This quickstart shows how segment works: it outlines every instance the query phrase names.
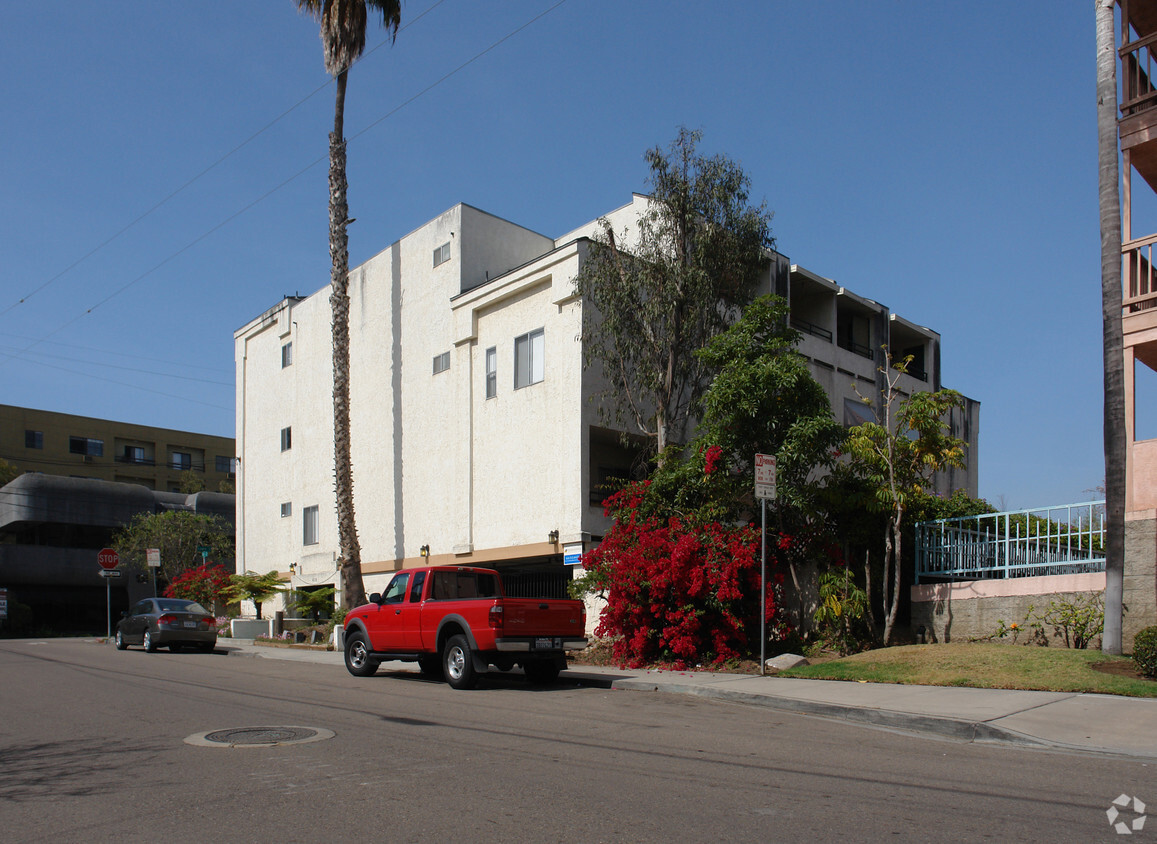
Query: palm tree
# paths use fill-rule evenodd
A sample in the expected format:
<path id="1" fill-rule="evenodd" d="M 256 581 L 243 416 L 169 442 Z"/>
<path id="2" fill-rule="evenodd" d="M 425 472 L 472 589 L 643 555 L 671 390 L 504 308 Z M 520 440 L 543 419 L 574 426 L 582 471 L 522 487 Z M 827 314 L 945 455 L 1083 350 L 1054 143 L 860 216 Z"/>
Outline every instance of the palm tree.
<path id="1" fill-rule="evenodd" d="M 335 487 L 340 549 L 339 562 L 344 606 L 349 608 L 366 602 L 354 508 L 351 451 L 349 388 L 348 208 L 346 170 L 346 144 L 343 133 L 345 97 L 349 67 L 364 52 L 369 9 L 380 12 L 385 27 L 395 39 L 400 23 L 400 0 L 297 0 L 298 8 L 309 13 L 319 20 L 326 69 L 336 80 L 336 94 L 334 128 L 329 137 L 329 240 L 332 265 L 330 302 L 332 308 Z"/>
<path id="2" fill-rule="evenodd" d="M 1114 0 L 1096 0 L 1097 98 L 1102 287 L 1104 380 L 1104 443 L 1106 482 L 1106 583 L 1102 651 L 1112 654 L 1122 653 L 1125 483 L 1126 444 L 1124 386 L 1124 361 L 1122 329 L 1122 238 L 1119 184 L 1116 68 L 1117 54 L 1114 35 Z"/>

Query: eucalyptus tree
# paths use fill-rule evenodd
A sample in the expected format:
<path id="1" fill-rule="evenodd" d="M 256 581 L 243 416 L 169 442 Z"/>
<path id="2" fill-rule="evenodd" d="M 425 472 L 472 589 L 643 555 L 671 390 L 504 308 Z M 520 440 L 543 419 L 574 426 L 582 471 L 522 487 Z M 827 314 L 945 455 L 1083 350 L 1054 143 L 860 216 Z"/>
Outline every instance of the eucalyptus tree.
<path id="1" fill-rule="evenodd" d="M 384 27 L 395 39 L 400 23 L 400 0 L 297 0 L 298 7 L 319 19 L 326 71 L 337 81 L 333 131 L 329 134 L 329 243 L 331 259 L 331 285 L 335 467 L 335 492 L 338 521 L 343 604 L 347 607 L 365 603 L 365 595 L 353 497 L 353 476 L 351 462 L 348 270 L 349 266 L 347 226 L 349 222 L 346 169 L 346 143 L 344 137 L 344 110 L 349 67 L 364 53 L 368 19 L 371 12 L 380 13 Z"/>
<path id="2" fill-rule="evenodd" d="M 766 271 L 773 242 L 766 205 L 749 202 L 750 180 L 742 169 L 726 156 L 703 156 L 697 149 L 701 133 L 683 128 L 667 150 L 656 147 L 648 151 L 650 197 L 633 233 L 616 232 L 604 217 L 574 284 L 591 314 L 584 321 L 582 341 L 586 363 L 598 363 L 608 381 L 606 412 L 617 422 L 650 439 L 661 456 L 668 445 L 682 442 L 686 425 L 709 381 L 706 365 L 694 353 L 725 328 L 743 306 L 749 303 Z"/>

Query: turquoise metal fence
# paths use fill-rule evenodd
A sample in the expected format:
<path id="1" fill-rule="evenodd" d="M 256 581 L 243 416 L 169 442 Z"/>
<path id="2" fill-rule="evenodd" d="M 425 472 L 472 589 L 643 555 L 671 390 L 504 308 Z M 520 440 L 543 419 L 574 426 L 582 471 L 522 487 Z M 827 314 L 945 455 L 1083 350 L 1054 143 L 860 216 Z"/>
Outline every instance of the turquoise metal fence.
<path id="1" fill-rule="evenodd" d="M 915 525 L 916 582 L 1007 578 L 1105 571 L 1104 541 L 1105 535 L 1104 500 L 924 522 Z"/>

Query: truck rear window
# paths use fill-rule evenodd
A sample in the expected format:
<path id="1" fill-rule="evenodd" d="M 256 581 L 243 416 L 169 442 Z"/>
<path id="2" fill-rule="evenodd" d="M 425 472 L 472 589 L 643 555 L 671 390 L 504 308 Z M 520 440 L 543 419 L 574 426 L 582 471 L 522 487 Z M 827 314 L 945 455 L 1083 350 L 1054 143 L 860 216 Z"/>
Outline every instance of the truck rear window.
<path id="1" fill-rule="evenodd" d="M 467 571 L 452 571 L 450 572 L 434 572 L 429 596 L 430 600 L 441 600 L 500 597 L 496 577 L 491 573 Z"/>

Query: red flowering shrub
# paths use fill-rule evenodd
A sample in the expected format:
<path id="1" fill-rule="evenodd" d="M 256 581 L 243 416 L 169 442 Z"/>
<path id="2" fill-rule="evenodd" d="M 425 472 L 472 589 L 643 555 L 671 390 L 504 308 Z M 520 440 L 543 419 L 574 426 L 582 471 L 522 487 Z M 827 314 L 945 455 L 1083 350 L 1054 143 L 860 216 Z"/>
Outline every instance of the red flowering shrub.
<path id="1" fill-rule="evenodd" d="M 186 570 L 172 581 L 163 593 L 165 597 L 192 600 L 211 610 L 215 602 L 228 603 L 231 585 L 230 576 L 225 567 L 219 564 L 204 564 L 196 568 Z"/>
<path id="2" fill-rule="evenodd" d="M 620 662 L 635 667 L 655 661 L 673 661 L 678 668 L 688 663 L 722 661 L 742 655 L 751 643 L 758 647 L 760 566 L 759 531 L 749 526 L 735 526 L 693 516 L 662 514 L 642 505 L 649 484 L 645 482 L 630 485 L 606 502 L 607 512 L 617 519 L 599 546 L 584 557 L 584 565 L 608 600 L 595 634 L 614 637 L 614 655 Z M 774 582 L 769 578 L 767 611 L 769 623 L 774 620 L 776 607 Z"/>

